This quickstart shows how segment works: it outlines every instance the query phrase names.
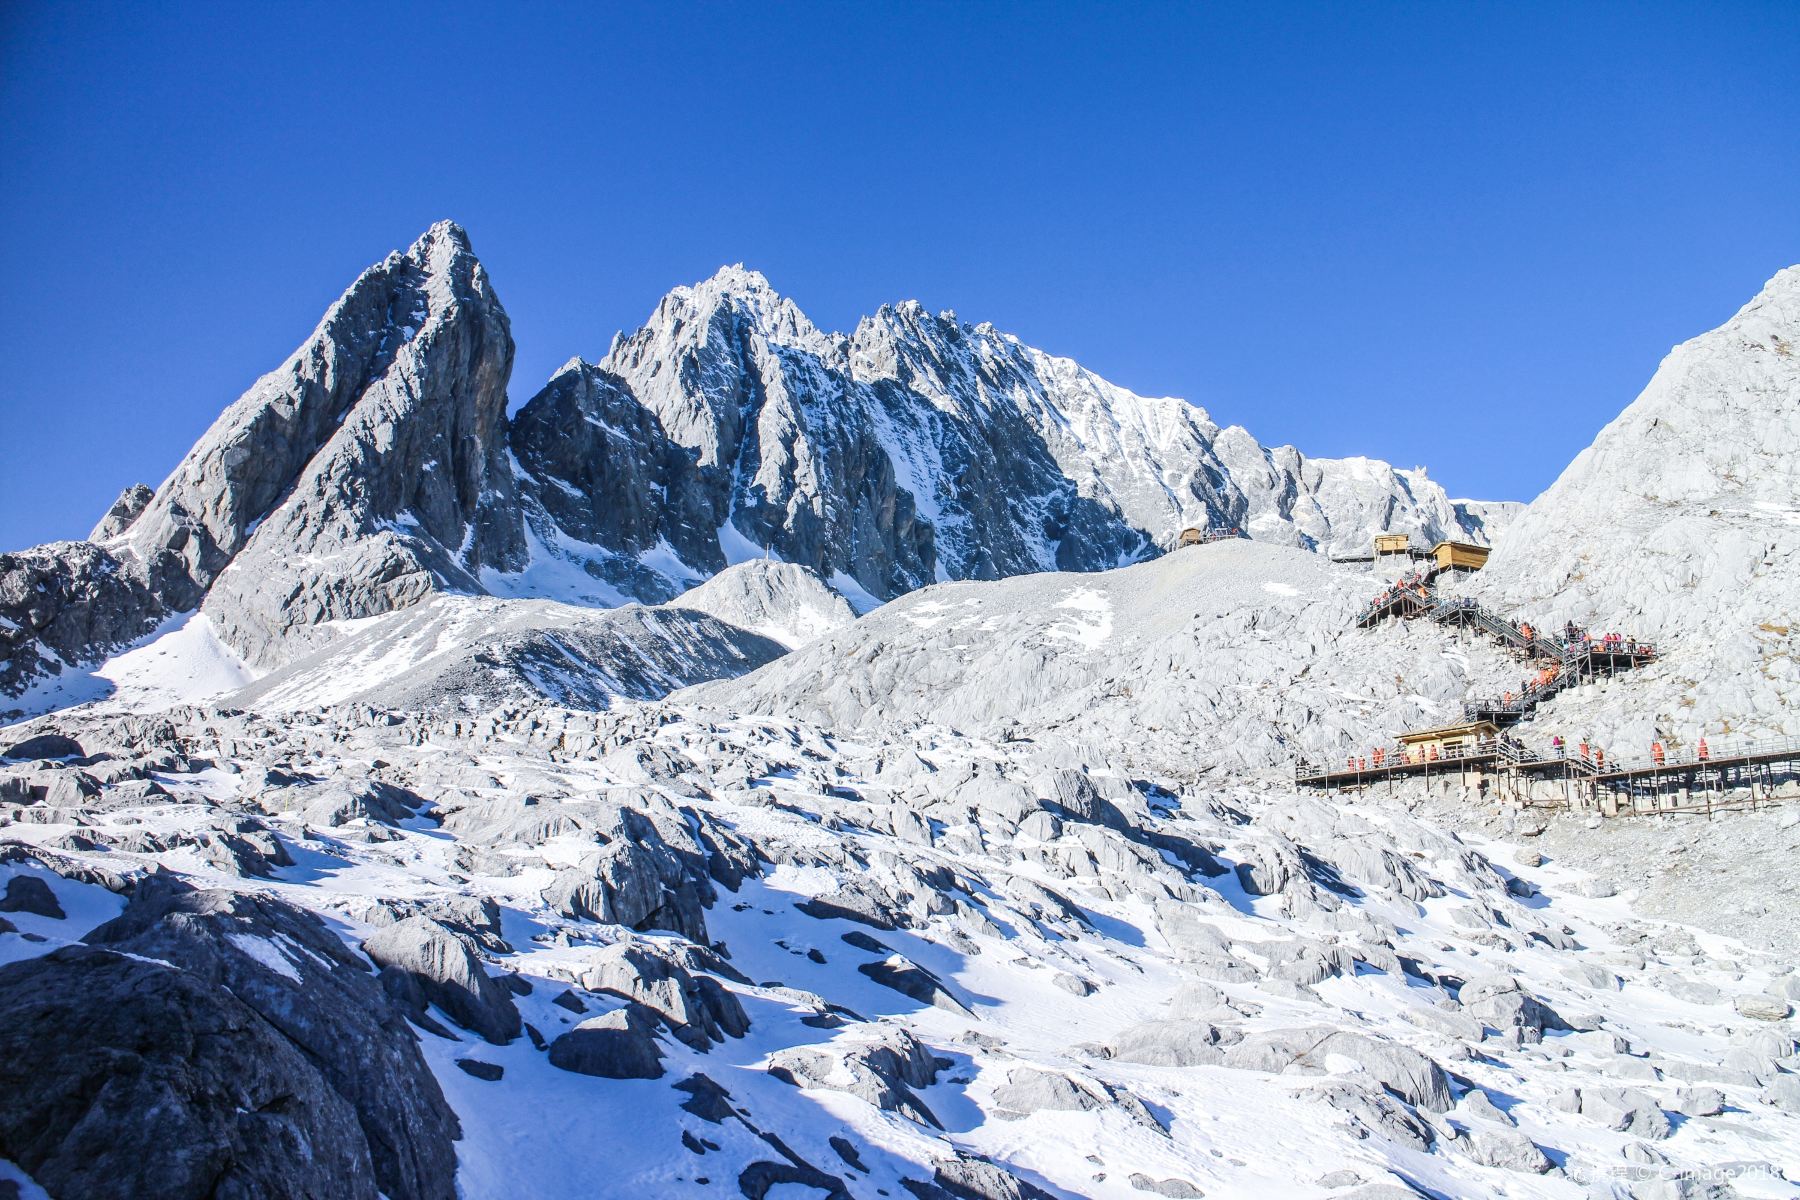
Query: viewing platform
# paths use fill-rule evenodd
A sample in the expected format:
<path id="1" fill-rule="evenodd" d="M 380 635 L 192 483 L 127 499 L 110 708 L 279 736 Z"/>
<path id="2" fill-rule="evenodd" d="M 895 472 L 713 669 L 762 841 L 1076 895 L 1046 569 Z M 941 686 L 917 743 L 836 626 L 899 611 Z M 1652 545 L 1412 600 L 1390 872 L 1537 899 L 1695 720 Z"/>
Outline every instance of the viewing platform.
<path id="1" fill-rule="evenodd" d="M 1424 756 L 1404 742 L 1347 760 L 1342 768 L 1299 759 L 1295 764 L 1295 782 L 1301 786 L 1348 791 L 1395 778 L 1461 776 L 1465 783 L 1491 784 L 1502 797 L 1525 807 L 1593 808 L 1606 815 L 1708 814 L 1800 795 L 1800 737 L 1722 743 L 1619 759 L 1609 757 L 1600 749 L 1544 752 L 1504 734 L 1483 734 Z M 1449 729 L 1481 729 L 1484 723 L 1474 722 Z M 1427 731 L 1402 737 L 1434 736 L 1445 731 Z"/>

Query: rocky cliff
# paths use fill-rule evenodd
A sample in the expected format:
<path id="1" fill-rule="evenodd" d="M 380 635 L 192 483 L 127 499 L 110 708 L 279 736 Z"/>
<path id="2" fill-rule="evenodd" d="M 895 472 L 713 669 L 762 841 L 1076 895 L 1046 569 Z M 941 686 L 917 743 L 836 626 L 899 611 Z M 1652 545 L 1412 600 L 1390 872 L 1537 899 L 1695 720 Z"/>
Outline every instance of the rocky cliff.
<path id="1" fill-rule="evenodd" d="M 147 634 L 172 613 L 201 609 L 220 638 L 255 670 L 275 669 L 338 638 L 344 622 L 401 610 L 441 592 L 605 605 L 667 601 L 732 563 L 767 557 L 809 568 L 867 606 L 939 580 L 999 578 L 1042 570 L 1095 571 L 1155 556 L 1184 525 L 1236 525 L 1257 540 L 1321 551 L 1360 547 L 1380 529 L 1482 539 L 1482 520 L 1423 475 L 1366 459 L 1312 460 L 1290 447 L 1271 449 L 1182 400 L 1142 398 L 999 331 L 907 303 L 883 308 L 848 335 L 823 333 L 757 274 L 737 266 L 665 296 L 643 328 L 617 340 L 599 364 L 573 359 L 508 420 L 506 391 L 514 353 L 508 319 L 463 230 L 444 222 L 362 274 L 291 357 L 226 410 L 159 488 L 129 487 L 85 541 L 0 557 L 0 693 L 16 697 L 31 679 L 103 655 Z"/>

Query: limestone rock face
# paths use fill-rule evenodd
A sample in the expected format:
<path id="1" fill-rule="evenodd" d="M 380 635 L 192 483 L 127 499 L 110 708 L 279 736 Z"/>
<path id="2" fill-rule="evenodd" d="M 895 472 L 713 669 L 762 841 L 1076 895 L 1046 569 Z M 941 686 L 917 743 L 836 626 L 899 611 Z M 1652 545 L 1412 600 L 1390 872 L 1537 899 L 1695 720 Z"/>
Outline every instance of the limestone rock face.
<path id="1" fill-rule="evenodd" d="M 0 556 L 0 696 L 15 695 L 34 678 L 59 672 L 63 666 L 121 646 L 148 633 L 167 610 L 139 561 L 87 542 L 61 542 Z"/>
<path id="2" fill-rule="evenodd" d="M 492 1043 L 502 1044 L 520 1035 L 521 1019 L 506 987 L 487 975 L 472 939 L 424 916 L 406 918 L 377 932 L 362 945 L 364 950 L 382 969 L 382 977 L 389 991 L 421 1015 L 428 1004 L 438 1006 L 456 1022 Z"/>
<path id="3" fill-rule="evenodd" d="M 145 484 L 139 483 L 126 488 L 89 535 L 88 541 L 103 542 L 123 534 L 142 513 L 154 497 L 154 491 Z"/>
<path id="4" fill-rule="evenodd" d="M 1791 583 L 1800 565 L 1800 270 L 1796 265 L 1774 275 L 1759 294 L 1721 326 L 1672 349 L 1642 392 L 1517 520 L 1473 583 L 1495 605 L 1552 627 L 1566 620 L 1656 641 L 1665 661 L 1642 678 L 1632 720 L 1619 721 L 1592 704 L 1559 700 L 1557 712 L 1574 727 L 1646 747 L 1653 740 L 1688 749 L 1701 731 L 1726 725 L 1745 738 L 1800 733 L 1795 714 L 1794 630 L 1800 619 Z M 1734 680 L 1730 690 L 1694 684 L 1717 677 Z"/>
<path id="5" fill-rule="evenodd" d="M 654 602 L 673 598 L 684 581 L 646 565 L 642 558 L 661 547 L 700 576 L 725 566 L 717 534 L 723 519 L 727 482 L 717 467 L 700 467 L 697 454 L 668 437 L 655 413 L 641 405 L 621 379 L 578 358 L 565 365 L 512 419 L 508 436 L 521 470 L 520 489 L 529 521 L 541 544 L 554 544 L 563 537 L 593 548 L 582 564 L 586 570 L 623 595 Z"/>
<path id="6" fill-rule="evenodd" d="M 480 591 L 479 573 L 523 563 L 524 541 L 510 471 L 506 469 L 505 392 L 513 351 L 509 322 L 462 230 L 446 222 L 434 227 L 405 255 L 394 255 L 365 275 L 327 319 L 334 334 L 309 346 L 336 354 L 345 343 L 366 353 L 343 367 L 358 376 L 353 389 L 318 389 L 303 357 L 291 361 L 293 392 L 251 393 L 258 405 L 225 431 L 216 427 L 132 529 L 134 543 L 188 529 L 197 575 L 211 570 L 218 551 L 232 555 L 229 573 L 217 578 L 203 607 L 223 636 L 252 663 L 268 666 L 291 657 L 323 622 L 372 616 L 410 606 L 439 589 Z M 188 470 L 212 504 L 195 516 L 184 499 Z M 274 442 L 269 461 L 280 469 L 250 468 L 266 438 Z M 171 530 L 162 513 L 179 504 L 188 520 Z M 286 431 L 276 418 L 291 408 L 298 424 Z M 349 305 L 354 305 L 355 327 L 337 329 Z M 346 377 L 333 365 L 321 374 L 331 382 Z M 241 486 L 220 489 L 220 476 Z"/>
<path id="7" fill-rule="evenodd" d="M 108 951 L 73 946 L 0 969 L 0 1077 L 9 1100 L 0 1106 L 0 1153 L 24 1167 L 52 1194 L 103 1197 L 332 1196 L 374 1200 L 378 1188 L 354 1109 L 291 1044 L 232 994 L 188 974 Z"/>

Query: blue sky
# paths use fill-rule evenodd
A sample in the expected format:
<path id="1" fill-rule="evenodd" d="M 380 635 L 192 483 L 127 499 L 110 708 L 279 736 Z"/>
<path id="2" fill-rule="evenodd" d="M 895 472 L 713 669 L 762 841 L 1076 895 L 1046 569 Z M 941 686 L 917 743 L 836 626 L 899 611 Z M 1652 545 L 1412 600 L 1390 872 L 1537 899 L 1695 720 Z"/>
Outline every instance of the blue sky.
<path id="1" fill-rule="evenodd" d="M 1669 346 L 1721 322 L 1800 253 L 1800 4 L 938 5 L 227 5 L 32 4 L 0 6 L 0 247 L 8 282 L 0 300 L 0 550 L 85 533 L 124 484 L 159 481 L 223 407 L 293 350 L 358 271 L 446 215 L 466 225 L 512 318 L 519 349 L 511 393 L 522 401 L 567 357 L 602 355 L 614 330 L 636 328 L 666 289 L 743 260 L 829 329 L 903 297 L 993 323 L 1140 392 L 1185 396 L 1270 443 L 1426 465 L 1456 495 L 1530 499 L 1637 393 Z"/>

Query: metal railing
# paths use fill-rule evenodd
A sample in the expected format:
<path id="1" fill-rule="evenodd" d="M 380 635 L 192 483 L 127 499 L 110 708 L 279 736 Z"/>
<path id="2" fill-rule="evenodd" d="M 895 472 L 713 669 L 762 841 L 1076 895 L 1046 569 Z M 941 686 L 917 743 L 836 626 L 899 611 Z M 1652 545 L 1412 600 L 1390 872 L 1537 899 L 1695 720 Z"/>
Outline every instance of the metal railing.
<path id="1" fill-rule="evenodd" d="M 1345 776 L 1377 777 L 1399 771 L 1442 765 L 1456 765 L 1474 760 L 1486 760 L 1497 755 L 1516 762 L 1525 760 L 1527 749 L 1513 738 L 1477 740 L 1427 757 L 1421 752 L 1410 752 L 1403 746 L 1382 747 L 1382 761 L 1373 761 L 1372 755 L 1358 755 L 1347 759 L 1342 767 L 1298 756 L 1294 762 L 1295 780 Z"/>
<path id="2" fill-rule="evenodd" d="M 1700 756 L 1698 746 L 1679 752 L 1665 752 L 1659 763 L 1652 753 L 1613 761 L 1601 772 L 1608 775 L 1644 772 L 1716 768 L 1737 765 L 1750 761 L 1788 757 L 1800 759 L 1800 736 L 1748 741 L 1731 741 L 1715 744 L 1709 741 L 1705 758 Z"/>

